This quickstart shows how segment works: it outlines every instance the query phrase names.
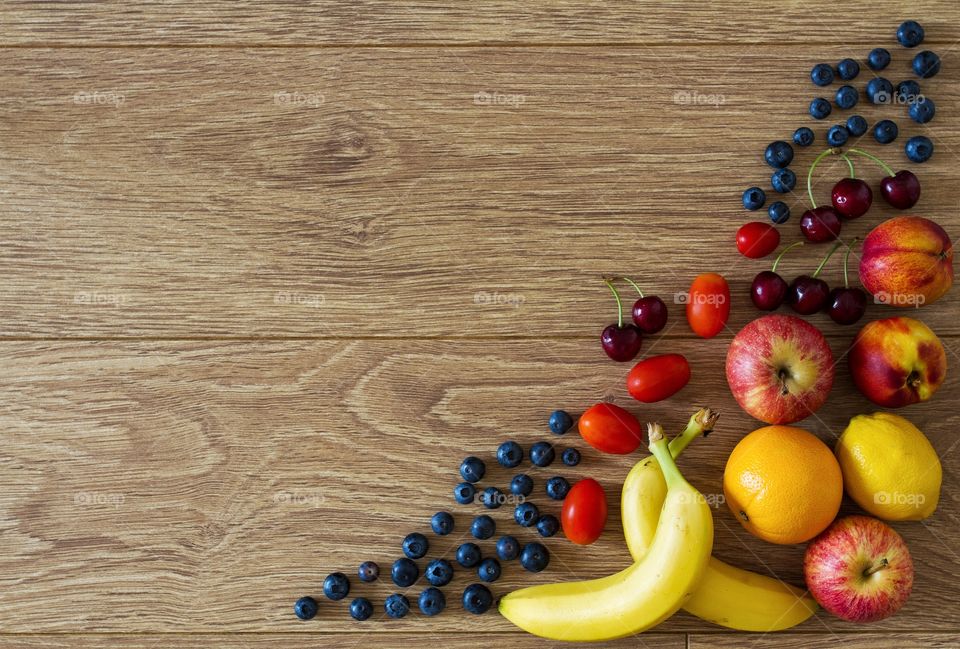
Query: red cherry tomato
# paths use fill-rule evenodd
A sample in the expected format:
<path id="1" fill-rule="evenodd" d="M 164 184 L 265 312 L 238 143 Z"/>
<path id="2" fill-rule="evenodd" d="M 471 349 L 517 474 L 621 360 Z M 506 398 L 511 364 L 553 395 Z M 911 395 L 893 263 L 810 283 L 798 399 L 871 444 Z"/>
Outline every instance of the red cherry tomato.
<path id="1" fill-rule="evenodd" d="M 601 401 L 584 412 L 579 419 L 578 429 L 583 439 L 594 448 L 604 453 L 617 454 L 627 454 L 635 451 L 643 440 L 641 424 L 631 413 L 621 407 Z"/>
<path id="2" fill-rule="evenodd" d="M 777 249 L 780 242 L 780 233 L 773 225 L 758 221 L 746 223 L 738 229 L 736 236 L 737 249 L 743 255 L 752 259 L 765 257 Z"/>
<path id="3" fill-rule="evenodd" d="M 685 357 L 679 354 L 665 354 L 651 357 L 636 364 L 629 373 L 627 379 L 627 388 L 632 397 L 644 403 L 652 403 L 668 398 L 677 392 L 688 383 L 691 375 L 690 367 Z"/>
<path id="4" fill-rule="evenodd" d="M 573 485 L 564 500 L 561 513 L 561 522 L 564 534 L 571 542 L 581 545 L 591 544 L 598 539 L 604 528 L 608 512 L 606 498 L 603 488 L 596 480 L 587 477 Z"/>
<path id="5" fill-rule="evenodd" d="M 698 336 L 705 338 L 712 338 L 723 329 L 729 316 L 730 308 L 730 291 L 726 280 L 720 275 L 716 273 L 703 273 L 694 279 L 687 297 L 686 312 L 687 318 L 691 328 Z"/>

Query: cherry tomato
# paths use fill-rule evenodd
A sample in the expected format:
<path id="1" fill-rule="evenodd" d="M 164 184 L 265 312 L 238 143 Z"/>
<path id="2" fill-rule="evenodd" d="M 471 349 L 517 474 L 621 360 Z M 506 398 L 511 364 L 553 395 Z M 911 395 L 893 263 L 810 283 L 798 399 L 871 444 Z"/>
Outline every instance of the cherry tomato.
<path id="1" fill-rule="evenodd" d="M 632 397 L 644 403 L 652 403 L 668 398 L 677 392 L 688 383 L 691 375 L 690 367 L 685 357 L 679 354 L 664 354 L 648 358 L 636 364 L 629 373 L 627 379 L 627 388 Z"/>
<path id="2" fill-rule="evenodd" d="M 615 454 L 627 454 L 635 451 L 643 440 L 641 424 L 631 413 L 620 407 L 606 402 L 601 402 L 591 407 L 583 413 L 579 419 L 578 429 L 583 439 L 589 444 L 601 452 Z"/>
<path id="3" fill-rule="evenodd" d="M 698 336 L 705 338 L 712 338 L 723 329 L 729 316 L 730 308 L 730 291 L 726 280 L 720 275 L 716 273 L 704 273 L 696 277 L 692 283 L 687 297 L 686 312 L 687 318 L 691 328 Z"/>
<path id="4" fill-rule="evenodd" d="M 777 249 L 780 242 L 780 233 L 773 225 L 758 221 L 746 223 L 738 229 L 736 236 L 737 249 L 744 256 L 752 259 L 765 257 Z"/>
<path id="5" fill-rule="evenodd" d="M 591 544 L 598 539 L 604 528 L 608 511 L 605 493 L 601 485 L 595 479 L 587 478 L 577 482 L 570 490 L 564 500 L 561 513 L 561 523 L 564 534 L 571 542 L 581 545 Z"/>

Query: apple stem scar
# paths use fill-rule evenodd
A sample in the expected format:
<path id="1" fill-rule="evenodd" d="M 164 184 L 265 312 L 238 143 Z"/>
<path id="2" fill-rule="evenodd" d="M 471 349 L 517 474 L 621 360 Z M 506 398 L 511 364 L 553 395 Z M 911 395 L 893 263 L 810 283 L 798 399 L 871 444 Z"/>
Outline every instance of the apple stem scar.
<path id="1" fill-rule="evenodd" d="M 864 577 L 868 577 L 875 573 L 888 567 L 889 563 L 888 558 L 882 558 L 871 566 L 865 569 L 863 573 Z"/>

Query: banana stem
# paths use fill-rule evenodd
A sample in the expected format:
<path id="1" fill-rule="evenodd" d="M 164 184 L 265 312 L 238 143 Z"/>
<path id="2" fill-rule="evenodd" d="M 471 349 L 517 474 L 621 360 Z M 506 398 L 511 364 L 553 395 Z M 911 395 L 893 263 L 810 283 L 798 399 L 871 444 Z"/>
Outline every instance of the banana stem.
<path id="1" fill-rule="evenodd" d="M 679 456 L 691 442 L 701 435 L 705 436 L 712 431 L 719 415 L 709 408 L 703 408 L 692 415 L 689 420 L 686 427 L 682 432 L 669 442 L 668 446 L 671 456 L 675 458 Z"/>
<path id="2" fill-rule="evenodd" d="M 649 449 L 658 462 L 668 488 L 669 489 L 681 485 L 685 481 L 672 457 L 664 436 L 662 426 L 658 423 L 648 423 L 647 428 L 650 442 Z"/>

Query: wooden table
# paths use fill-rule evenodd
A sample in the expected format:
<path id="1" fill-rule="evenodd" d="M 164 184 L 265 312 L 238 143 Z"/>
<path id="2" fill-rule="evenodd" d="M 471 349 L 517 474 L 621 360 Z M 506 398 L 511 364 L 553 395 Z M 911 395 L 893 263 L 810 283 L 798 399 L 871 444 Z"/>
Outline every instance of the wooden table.
<path id="1" fill-rule="evenodd" d="M 927 27 L 927 44 L 944 57 L 943 73 L 922 85 L 939 107 L 935 122 L 919 127 L 899 108 L 857 107 L 870 121 L 893 116 L 903 129 L 896 144 L 881 148 L 867 136 L 865 145 L 901 168 L 906 137 L 923 132 L 934 140 L 937 154 L 921 168 L 924 195 L 916 209 L 960 237 L 957 194 L 960 12 L 952 0 L 882 8 L 875 2 L 571 2 L 303 2 L 9 2 L 0 7 L 0 194 L 2 198 L 0 388 L 0 643 L 5 647 L 117 647 L 486 646 L 539 647 L 551 644 L 521 633 L 498 615 L 470 616 L 454 605 L 438 618 L 381 619 L 387 583 L 353 587 L 377 602 L 377 620 L 350 621 L 345 603 L 322 602 L 318 619 L 302 624 L 291 613 L 298 595 L 319 594 L 322 577 L 370 558 L 388 566 L 407 531 L 427 529 L 430 514 L 454 509 L 459 531 L 434 543 L 433 554 L 450 553 L 476 510 L 451 503 L 457 464 L 469 452 L 489 458 L 500 440 L 546 440 L 546 415 L 556 407 L 577 411 L 606 398 L 676 431 L 699 404 L 722 411 L 718 431 L 686 452 L 681 465 L 698 489 L 716 497 L 728 452 L 757 423 L 738 409 L 723 380 L 724 353 L 732 333 L 757 315 L 745 295 L 750 279 L 769 262 L 743 260 L 731 244 L 735 229 L 750 218 L 738 200 L 743 187 L 767 184 L 762 148 L 801 125 L 817 126 L 818 145 L 799 152 L 794 168 L 803 175 L 826 131 L 807 116 L 810 66 L 886 46 L 893 52 L 892 81 L 907 77 L 908 54 L 892 38 L 899 21 L 914 17 Z M 650 633 L 614 644 L 664 649 L 738 647 L 952 647 L 960 645 L 957 370 L 960 365 L 960 290 L 916 313 L 942 336 L 953 370 L 935 400 L 901 411 L 929 434 L 946 472 L 940 508 L 927 522 L 894 524 L 912 548 L 917 570 L 915 592 L 900 614 L 872 626 L 855 626 L 821 614 L 787 634 L 740 636 L 680 613 Z M 624 393 L 625 366 L 605 359 L 596 338 L 615 313 L 601 274 L 627 274 L 671 304 L 666 332 L 647 340 L 644 353 L 684 352 L 695 367 L 691 385 L 670 401 L 640 407 Z M 578 469 L 535 472 L 597 477 L 607 486 L 612 515 L 601 541 L 583 549 L 554 537 L 551 569 L 533 577 L 511 564 L 493 590 L 498 595 L 525 584 L 604 575 L 627 564 L 617 513 L 620 481 L 638 456 L 613 458 L 586 449 Z M 730 330 L 708 342 L 693 337 L 672 297 L 700 271 L 724 272 L 735 291 Z M 748 535 L 718 502 L 716 556 L 800 585 L 803 546 L 773 546 Z M 855 390 L 843 361 L 828 405 L 802 424 L 831 444 L 853 414 L 874 410 Z M 812 316 L 840 358 L 856 330 Z M 787 275 L 811 271 L 825 248 L 806 247 L 784 262 Z M 877 202 L 871 213 L 843 228 L 847 240 L 894 213 Z M 828 162 L 814 185 L 821 202 L 842 168 Z M 781 231 L 793 242 L 805 197 L 799 190 L 787 198 L 796 215 Z M 460 573 L 446 593 L 453 603 L 469 578 Z M 505 509 L 494 513 L 502 528 L 516 532 Z M 825 271 L 831 283 L 842 277 L 838 258 Z M 890 308 L 870 305 L 868 319 L 891 315 Z M 876 183 L 879 171 L 861 163 L 862 174 Z M 492 481 L 504 484 L 509 474 L 492 468 Z M 560 442 L 585 448 L 574 432 Z"/>

